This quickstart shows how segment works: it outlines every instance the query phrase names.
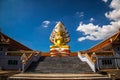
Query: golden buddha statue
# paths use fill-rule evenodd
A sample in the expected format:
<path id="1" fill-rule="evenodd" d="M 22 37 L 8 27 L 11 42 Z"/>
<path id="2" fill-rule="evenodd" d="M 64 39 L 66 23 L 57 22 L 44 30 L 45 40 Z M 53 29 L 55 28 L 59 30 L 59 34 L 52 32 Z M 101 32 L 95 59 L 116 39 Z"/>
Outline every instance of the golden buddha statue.
<path id="1" fill-rule="evenodd" d="M 61 22 L 58 22 L 58 23 L 53 30 L 52 34 L 51 32 L 50 41 L 55 45 L 50 46 L 50 49 L 55 48 L 70 48 L 68 47 L 70 46 L 66 45 L 70 40 L 69 35 L 67 31 Z"/>
<path id="2" fill-rule="evenodd" d="M 68 33 L 66 29 L 61 22 L 58 22 L 58 23 L 53 30 L 50 36 L 50 41 L 54 44 L 50 46 L 50 51 L 51 57 L 58 56 L 69 56 L 70 54 L 70 48 L 67 44 L 70 40 L 69 34 Z"/>

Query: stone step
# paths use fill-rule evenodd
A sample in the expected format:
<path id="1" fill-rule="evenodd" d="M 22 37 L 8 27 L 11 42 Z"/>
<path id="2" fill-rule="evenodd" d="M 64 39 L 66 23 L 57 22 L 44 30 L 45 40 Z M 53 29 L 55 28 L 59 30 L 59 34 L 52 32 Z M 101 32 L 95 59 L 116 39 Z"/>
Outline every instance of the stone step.
<path id="1" fill-rule="evenodd" d="M 77 56 L 69 57 L 70 56 L 66 57 L 44 57 L 42 56 L 38 62 L 33 62 L 30 66 L 26 72 L 30 72 L 41 73 L 93 73 L 91 69 L 90 68 L 87 63 L 82 62 Z"/>
<path id="2" fill-rule="evenodd" d="M 9 80 L 77 80 L 75 79 L 80 80 L 109 80 L 108 76 L 107 75 L 97 74 L 36 74 L 30 73 L 32 74 L 28 73 L 30 74 L 26 73 L 22 73 L 20 74 L 16 74 L 10 77 L 9 76 Z"/>

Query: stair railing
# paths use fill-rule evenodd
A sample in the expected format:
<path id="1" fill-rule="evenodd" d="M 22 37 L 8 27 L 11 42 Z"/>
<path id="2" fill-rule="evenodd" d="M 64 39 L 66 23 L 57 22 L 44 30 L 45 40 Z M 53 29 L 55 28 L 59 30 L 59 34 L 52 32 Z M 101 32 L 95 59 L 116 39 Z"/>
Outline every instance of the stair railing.
<path id="1" fill-rule="evenodd" d="M 79 52 L 78 51 L 78 56 L 81 60 L 82 61 L 88 62 L 86 63 L 89 65 L 93 72 L 96 72 L 95 65 L 96 64 L 92 62 L 94 61 L 92 61 L 87 53 L 83 54 L 82 54 Z"/>

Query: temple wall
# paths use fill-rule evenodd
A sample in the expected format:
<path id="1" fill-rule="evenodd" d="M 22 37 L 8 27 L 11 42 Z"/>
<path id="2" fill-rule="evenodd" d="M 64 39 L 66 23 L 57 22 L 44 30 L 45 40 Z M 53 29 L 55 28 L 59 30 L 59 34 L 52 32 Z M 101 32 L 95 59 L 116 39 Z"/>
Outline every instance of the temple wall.
<path id="1" fill-rule="evenodd" d="M 115 55 L 115 56 L 120 58 L 120 45 L 114 45 L 113 47 Z"/>
<path id="2" fill-rule="evenodd" d="M 117 59 L 116 60 L 118 68 L 120 68 L 120 45 L 113 45 L 113 49 L 114 49 L 115 56 Z"/>
<path id="3" fill-rule="evenodd" d="M 1 69 L 17 69 L 21 68 L 21 65 L 20 56 L 1 56 L 0 60 L 2 61 L 0 61 Z"/>
<path id="4" fill-rule="evenodd" d="M 101 56 L 99 57 L 98 58 L 97 63 L 98 69 L 110 69 L 108 68 L 113 69 L 117 68 L 117 67 L 116 63 L 117 65 L 116 60 L 114 57 L 110 56 L 105 56 L 107 57 Z"/>
<path id="5" fill-rule="evenodd" d="M 3 52 L 0 52 L 1 56 L 0 54 L 0 69 L 3 69 L 14 70 L 12 69 L 16 70 L 20 70 L 22 68 L 21 57 L 22 56 L 13 56 L 15 55 L 11 56 L 5 55 L 5 52 L 1 51 Z M 25 66 L 25 70 L 29 67 L 32 62 L 35 62 L 39 60 L 40 56 L 38 55 L 39 56 L 32 55 L 32 56 L 27 62 Z"/>

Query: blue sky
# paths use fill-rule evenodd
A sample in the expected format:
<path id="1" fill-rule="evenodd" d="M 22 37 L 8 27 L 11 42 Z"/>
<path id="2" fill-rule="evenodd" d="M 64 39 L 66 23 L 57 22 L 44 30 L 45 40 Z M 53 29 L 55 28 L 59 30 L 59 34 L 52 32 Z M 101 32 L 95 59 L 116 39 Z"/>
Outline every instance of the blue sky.
<path id="1" fill-rule="evenodd" d="M 21 43 L 25 45 L 34 50 L 37 50 L 45 52 L 49 51 L 49 46 L 52 45 L 49 40 L 49 38 L 53 28 L 54 28 L 58 21 L 62 21 L 62 22 L 67 29 L 70 35 L 71 40 L 69 44 L 71 48 L 71 51 L 87 50 L 88 49 L 106 38 L 116 32 L 120 27 L 120 13 L 119 15 L 120 9 L 120 5 L 119 7 L 120 1 L 118 0 L 0 0 L 0 27 L 2 30 L 2 32 Z"/>

